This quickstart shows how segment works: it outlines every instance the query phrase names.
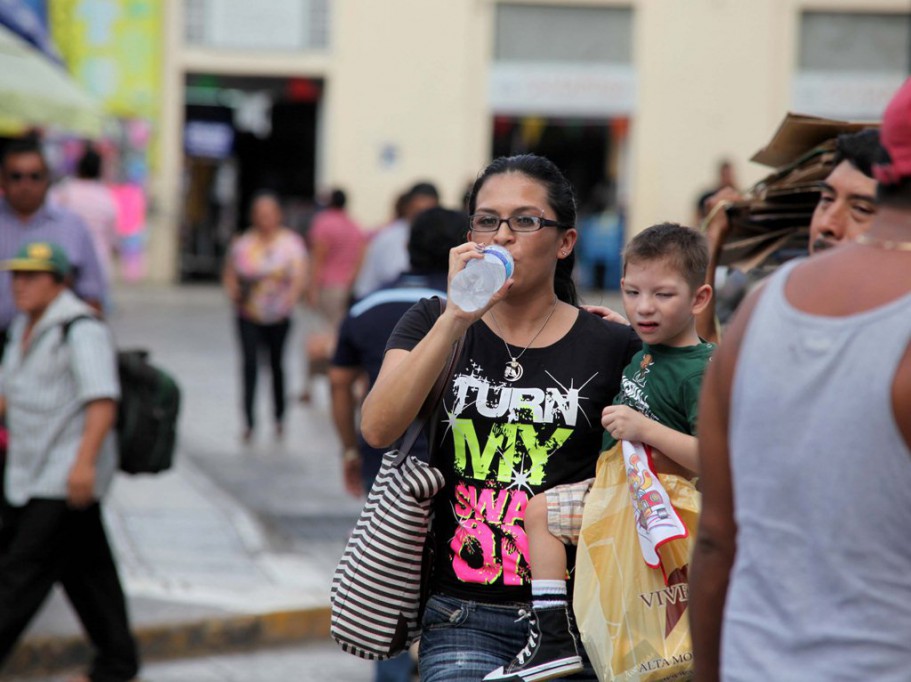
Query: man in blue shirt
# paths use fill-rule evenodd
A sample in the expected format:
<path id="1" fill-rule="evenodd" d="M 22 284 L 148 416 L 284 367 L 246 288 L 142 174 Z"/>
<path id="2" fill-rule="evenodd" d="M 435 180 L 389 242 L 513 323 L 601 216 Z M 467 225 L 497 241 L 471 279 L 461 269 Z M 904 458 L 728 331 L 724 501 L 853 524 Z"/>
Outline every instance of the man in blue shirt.
<path id="1" fill-rule="evenodd" d="M 50 182 L 49 171 L 37 141 L 30 139 L 19 139 L 9 143 L 4 151 L 0 168 L 0 186 L 3 196 L 0 200 L 0 260 L 12 259 L 25 243 L 42 241 L 60 244 L 73 268 L 68 283 L 77 295 L 98 311 L 106 293 L 106 283 L 89 230 L 81 218 L 71 211 L 51 205 L 47 199 Z M 11 291 L 11 277 L 9 272 L 1 272 L 0 277 L 0 357 L 8 328 L 16 312 Z"/>

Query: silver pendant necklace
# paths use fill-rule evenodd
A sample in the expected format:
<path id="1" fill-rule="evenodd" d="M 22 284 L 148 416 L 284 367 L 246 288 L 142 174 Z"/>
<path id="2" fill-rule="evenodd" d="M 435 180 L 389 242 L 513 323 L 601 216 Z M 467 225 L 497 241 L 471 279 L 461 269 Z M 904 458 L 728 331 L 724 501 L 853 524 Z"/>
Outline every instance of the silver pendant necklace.
<path id="1" fill-rule="evenodd" d="M 543 324 L 528 343 L 517 356 L 513 356 L 508 345 L 503 337 L 503 332 L 492 310 L 490 311 L 491 317 L 503 342 L 510 360 L 506 365 L 504 372 L 504 379 L 510 382 L 514 382 L 518 380 L 522 377 L 524 370 L 519 360 L 542 332 L 548 323 L 555 311 L 559 299 L 555 296 L 553 305 Z"/>

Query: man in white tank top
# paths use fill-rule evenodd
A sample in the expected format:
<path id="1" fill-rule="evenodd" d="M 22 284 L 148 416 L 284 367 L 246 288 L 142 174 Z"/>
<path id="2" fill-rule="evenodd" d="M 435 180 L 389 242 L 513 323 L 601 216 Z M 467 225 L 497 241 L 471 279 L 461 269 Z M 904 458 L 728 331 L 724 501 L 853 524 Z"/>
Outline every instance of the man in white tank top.
<path id="1" fill-rule="evenodd" d="M 888 104 L 880 138 L 890 157 L 876 167 L 879 209 L 870 231 L 831 251 L 783 268 L 745 302 L 704 378 L 700 416 L 703 509 L 690 580 L 690 611 L 698 682 L 743 681 L 869 680 L 903 682 L 911 678 L 911 496 L 911 78 Z"/>

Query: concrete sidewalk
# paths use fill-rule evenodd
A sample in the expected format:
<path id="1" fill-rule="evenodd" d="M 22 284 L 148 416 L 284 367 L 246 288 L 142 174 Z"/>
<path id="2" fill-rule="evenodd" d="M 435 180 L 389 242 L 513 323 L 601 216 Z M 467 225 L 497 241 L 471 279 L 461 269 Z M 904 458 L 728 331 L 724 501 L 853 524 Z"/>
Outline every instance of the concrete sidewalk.
<path id="1" fill-rule="evenodd" d="M 283 643 L 328 635 L 328 586 L 332 576 L 324 562 L 313 561 L 301 555 L 272 553 L 257 521 L 215 487 L 191 463 L 184 461 L 172 472 L 155 478 L 120 479 L 108 502 L 105 516 L 127 594 L 133 627 L 145 659 L 178 657 L 266 644 Z M 5 670 L 11 676 L 81 668 L 89 660 L 90 650 L 78 622 L 61 592 L 56 592 L 31 627 Z"/>
<path id="2" fill-rule="evenodd" d="M 326 385 L 317 385 L 315 401 L 305 408 L 294 403 L 286 416 L 286 434 L 281 443 L 270 439 L 272 434 L 260 434 L 254 445 L 241 444 L 236 352 L 229 308 L 216 287 L 201 287 L 124 289 L 117 293 L 117 311 L 110 317 L 119 347 L 149 347 L 154 361 L 177 376 L 183 391 L 179 449 L 174 470 L 155 476 L 118 476 L 105 505 L 105 518 L 128 598 L 132 624 L 145 660 L 193 655 L 328 636 L 328 594 L 332 571 L 361 503 L 346 497 L 341 487 L 337 442 L 329 417 Z M 305 551 L 277 535 L 257 512 L 215 482 L 211 469 L 223 468 L 258 496 L 283 495 L 263 478 L 263 470 L 280 466 L 301 468 L 306 493 L 294 493 L 317 517 L 329 508 L 342 521 L 330 535 L 308 540 Z M 79 624 L 61 592 L 55 591 L 24 637 L 0 679 L 11 680 L 36 674 L 83 669 L 91 655 Z M 301 382 L 301 336 L 315 322 L 302 312 L 288 348 L 289 394 Z M 257 396 L 265 410 L 269 396 Z M 265 378 L 260 393 L 268 393 Z"/>

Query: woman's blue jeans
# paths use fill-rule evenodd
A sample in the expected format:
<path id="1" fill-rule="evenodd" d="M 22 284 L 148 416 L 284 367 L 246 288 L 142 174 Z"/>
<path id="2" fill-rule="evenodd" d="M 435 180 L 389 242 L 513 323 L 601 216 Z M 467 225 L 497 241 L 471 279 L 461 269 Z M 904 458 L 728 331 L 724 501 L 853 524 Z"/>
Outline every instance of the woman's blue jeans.
<path id="1" fill-rule="evenodd" d="M 527 603 L 489 604 L 463 600 L 437 594 L 428 599 L 423 619 L 419 658 L 420 682 L 479 682 L 489 673 L 500 666 L 507 665 L 528 642 L 528 621 L 520 618 L 519 610 L 530 608 Z M 596 681 L 596 677 L 583 653 L 586 670 L 567 679 L 577 681 Z"/>
<path id="2" fill-rule="evenodd" d="M 411 682 L 413 676 L 414 666 L 409 650 L 390 658 L 376 663 L 374 673 L 373 682 Z"/>

